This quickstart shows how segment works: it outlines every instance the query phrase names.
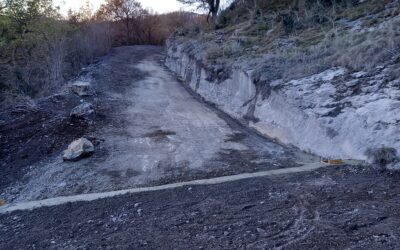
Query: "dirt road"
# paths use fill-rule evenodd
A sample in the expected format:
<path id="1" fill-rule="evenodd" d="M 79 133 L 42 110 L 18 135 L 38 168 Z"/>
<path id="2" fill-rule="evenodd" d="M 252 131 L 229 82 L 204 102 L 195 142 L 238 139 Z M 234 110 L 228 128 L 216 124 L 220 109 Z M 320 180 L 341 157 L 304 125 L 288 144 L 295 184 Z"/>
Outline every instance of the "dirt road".
<path id="1" fill-rule="evenodd" d="M 95 96 L 82 98 L 94 104 L 97 114 L 93 123 L 85 125 L 87 129 L 82 134 L 96 142 L 96 153 L 91 157 L 78 162 L 63 162 L 58 150 L 52 155 L 44 154 L 38 163 L 30 166 L 30 170 L 25 174 L 24 179 L 11 184 L 4 191 L 3 198 L 10 202 L 20 202 L 74 194 L 111 191 L 142 186 L 156 185 L 203 178 L 297 166 L 305 162 L 312 162 L 313 158 L 293 148 L 285 147 L 266 139 L 235 123 L 232 119 L 204 103 L 188 93 L 179 81 L 163 67 L 163 56 L 161 48 L 148 46 L 118 48 L 98 63 L 86 69 L 78 79 L 91 82 L 96 92 Z M 13 131 L 7 130 L 4 136 L 25 131 L 25 126 Z M 46 123 L 50 120 L 43 119 L 42 123 L 44 127 L 61 126 Z M 64 104 L 65 110 L 61 113 L 67 116 L 71 108 Z M 65 143 L 60 145 L 67 145 L 73 138 L 62 139 Z M 60 123 L 68 124 L 70 122 L 66 116 Z M 21 138 L 22 142 L 18 147 L 25 147 L 25 138 Z M 41 108 L 46 112 L 52 106 Z M 55 135 L 46 135 L 51 141 Z M 72 93 L 65 93 L 69 100 Z M 33 152 L 27 152 L 28 157 Z M 43 140 L 42 144 L 49 143 Z"/>
<path id="2" fill-rule="evenodd" d="M 0 153 L 1 159 L 0 198 L 6 200 L 11 206 L 54 197 L 67 196 L 66 201 L 74 201 L 76 195 L 117 191 L 124 189 L 172 184 L 173 188 L 134 193 L 98 199 L 69 203 L 61 202 L 54 206 L 13 212 L 0 215 L 0 249 L 39 249 L 43 248 L 66 249 L 130 249 L 134 248 L 157 249 L 193 249 L 280 248 L 309 249 L 314 247 L 326 249 L 345 248 L 372 248 L 383 247 L 387 249 L 399 247 L 399 215 L 397 211 L 400 190 L 396 182 L 399 176 L 367 167 L 343 166 L 318 169 L 313 167 L 301 173 L 291 170 L 318 161 L 316 157 L 260 136 L 188 91 L 180 81 L 163 66 L 163 48 L 147 46 L 119 47 L 95 64 L 85 69 L 78 80 L 90 81 L 97 94 L 90 97 L 79 98 L 66 90 L 60 94 L 28 106 L 18 107 L 0 114 Z M 95 143 L 96 150 L 94 155 L 78 162 L 62 162 L 61 152 L 72 140 L 84 135 Z M 82 100 L 95 104 L 96 116 L 92 122 L 77 122 L 69 118 L 69 111 Z M 229 181 L 205 181 L 211 178 L 257 172 L 268 173 L 244 178 L 228 177 Z M 205 179 L 198 185 L 190 185 L 191 180 Z M 181 182 L 185 185 L 174 185 Z"/>

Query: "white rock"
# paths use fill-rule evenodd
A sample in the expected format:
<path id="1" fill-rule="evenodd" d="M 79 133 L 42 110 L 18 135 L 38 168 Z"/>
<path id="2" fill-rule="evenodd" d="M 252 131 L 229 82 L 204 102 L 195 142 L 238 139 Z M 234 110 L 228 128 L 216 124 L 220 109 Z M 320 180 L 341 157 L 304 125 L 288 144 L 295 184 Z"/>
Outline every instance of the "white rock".
<path id="1" fill-rule="evenodd" d="M 63 157 L 64 161 L 76 161 L 86 156 L 87 156 L 91 155 L 94 151 L 94 147 L 93 145 L 88 139 L 84 138 L 80 138 L 80 139 L 73 141 L 63 153 Z"/>
<path id="2" fill-rule="evenodd" d="M 386 166 L 387 169 L 394 171 L 400 171 L 400 161 L 398 161 L 393 163 L 392 163 Z"/>
<path id="3" fill-rule="evenodd" d="M 369 73 L 361 71 L 359 72 L 353 73 L 351 76 L 355 78 L 360 78 L 365 76 Z"/>
<path id="4" fill-rule="evenodd" d="M 91 84 L 88 82 L 78 81 L 74 83 L 73 83 L 71 87 L 73 93 L 77 94 L 79 96 L 89 96 L 93 94 L 92 87 L 91 89 Z"/>
<path id="5" fill-rule="evenodd" d="M 92 104 L 90 103 L 82 103 L 71 110 L 70 116 L 73 118 L 89 119 L 90 118 L 94 115 L 95 112 Z"/>
<path id="6" fill-rule="evenodd" d="M 219 83 L 208 80 L 206 69 L 198 62 L 203 60 L 199 49 L 194 56 L 186 53 L 184 45 L 171 40 L 167 43 L 168 53 L 166 65 L 181 77 L 187 80 L 188 86 L 209 102 L 214 103 L 217 107 L 235 118 L 242 119 L 251 111 L 254 119 L 250 120 L 249 126 L 270 137 L 279 139 L 283 143 L 290 144 L 324 157 L 333 158 L 367 160 L 365 153 L 368 148 L 378 148 L 383 145 L 394 148 L 400 153 L 400 95 L 397 91 L 397 84 L 393 83 L 384 90 L 384 75 L 375 72 L 362 72 L 352 73 L 343 68 L 334 68 L 306 77 L 285 82 L 281 80 L 272 82 L 268 93 L 264 96 L 257 90 L 251 75 L 246 72 L 246 67 L 237 63 L 229 79 Z M 359 91 L 354 91 L 356 85 L 360 85 Z M 368 74 L 376 74 L 374 77 Z"/>

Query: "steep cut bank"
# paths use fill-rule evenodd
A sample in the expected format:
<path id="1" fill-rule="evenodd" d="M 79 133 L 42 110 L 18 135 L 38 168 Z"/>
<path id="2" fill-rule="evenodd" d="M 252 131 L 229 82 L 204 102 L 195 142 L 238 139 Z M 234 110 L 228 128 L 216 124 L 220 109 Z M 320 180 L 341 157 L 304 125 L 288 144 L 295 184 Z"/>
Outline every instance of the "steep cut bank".
<path id="1" fill-rule="evenodd" d="M 326 29 L 324 39 L 302 47 L 312 50 L 321 49 L 322 45 L 337 46 L 331 49 L 353 49 L 352 54 L 344 50 L 340 52 L 357 60 L 367 60 L 368 50 L 360 51 L 366 41 L 374 48 L 376 54 L 368 56 L 382 58 L 373 62 L 367 61 L 360 63 L 363 67 L 352 67 L 348 64 L 332 61 L 322 65 L 321 61 L 334 60 L 323 53 L 315 55 L 313 64 L 306 65 L 310 58 L 304 58 L 295 62 L 292 54 L 282 52 L 282 47 L 286 51 L 296 50 L 297 54 L 309 55 L 292 39 L 302 40 L 313 29 L 313 36 L 325 27 L 323 23 L 317 27 L 304 28 L 291 34 L 284 32 L 274 36 L 283 29 L 280 23 L 268 27 L 258 35 L 258 40 L 249 47 L 248 40 L 255 37 L 247 33 L 252 26 L 268 21 L 264 12 L 265 20 L 250 20 L 211 32 L 194 35 L 186 35 L 178 34 L 168 40 L 167 46 L 168 54 L 166 65 L 185 80 L 186 84 L 206 100 L 216 105 L 225 112 L 270 137 L 276 138 L 287 144 L 292 144 L 304 150 L 326 157 L 350 158 L 364 160 L 368 158 L 367 150 L 388 147 L 400 150 L 400 79 L 397 71 L 400 65 L 399 40 L 399 15 L 393 10 L 400 6 L 398 1 L 387 1 L 379 10 L 372 13 L 366 11 L 353 20 L 346 17 L 336 20 L 336 39 L 326 38 Z M 339 39 L 349 39 L 350 33 L 352 39 L 356 40 L 353 36 L 362 36 L 363 42 L 359 44 L 348 43 L 344 48 L 337 45 Z M 301 74 L 286 75 L 279 72 L 295 71 L 309 66 L 313 68 Z M 396 35 L 384 37 L 396 45 L 381 43 L 381 32 L 389 32 Z M 371 1 L 361 1 L 354 8 L 368 5 Z M 278 64 L 276 58 L 278 52 L 281 60 L 285 63 Z M 264 43 L 261 37 L 268 37 L 270 41 Z M 378 51 L 392 51 L 387 56 Z M 371 24 L 371 18 L 376 21 Z"/>

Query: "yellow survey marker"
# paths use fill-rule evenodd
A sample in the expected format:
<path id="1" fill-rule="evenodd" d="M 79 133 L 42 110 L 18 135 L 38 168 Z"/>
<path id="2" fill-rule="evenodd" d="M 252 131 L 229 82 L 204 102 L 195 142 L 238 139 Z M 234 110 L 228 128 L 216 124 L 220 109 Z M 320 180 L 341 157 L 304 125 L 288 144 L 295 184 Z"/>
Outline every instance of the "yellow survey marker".
<path id="1" fill-rule="evenodd" d="M 343 160 L 339 159 L 323 159 L 322 162 L 329 164 L 336 165 L 343 164 Z"/>

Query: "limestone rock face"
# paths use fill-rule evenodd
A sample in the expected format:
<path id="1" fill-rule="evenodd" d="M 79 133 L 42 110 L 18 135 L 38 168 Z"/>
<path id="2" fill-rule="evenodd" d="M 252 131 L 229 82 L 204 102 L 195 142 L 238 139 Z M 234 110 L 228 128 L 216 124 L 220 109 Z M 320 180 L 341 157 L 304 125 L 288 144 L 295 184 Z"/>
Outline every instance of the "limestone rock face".
<path id="1" fill-rule="evenodd" d="M 73 93 L 74 93 L 79 96 L 89 96 L 93 95 L 93 91 L 90 83 L 88 82 L 78 81 L 74 83 L 73 83 L 71 87 Z"/>
<path id="2" fill-rule="evenodd" d="M 89 119 L 93 117 L 95 112 L 95 111 L 92 104 L 90 103 L 83 103 L 71 110 L 70 116 L 73 118 L 85 119 Z"/>
<path id="3" fill-rule="evenodd" d="M 397 155 L 391 151 L 374 161 L 390 162 L 399 157 L 400 145 L 400 78 L 395 79 L 391 74 L 392 62 L 387 62 L 386 67 L 377 67 L 365 72 L 361 71 L 355 72 L 343 67 L 334 67 L 309 76 L 300 77 L 289 81 L 278 79 L 273 81 L 261 80 L 273 71 L 258 73 L 254 70 L 254 64 L 247 59 L 238 59 L 232 72 L 227 79 L 210 78 L 215 67 L 203 59 L 204 44 L 197 42 L 189 43 L 185 40 L 171 39 L 167 43 L 168 55 L 166 59 L 166 66 L 180 76 L 191 89 L 209 102 L 215 104 L 218 108 L 261 133 L 271 138 L 276 138 L 283 143 L 293 145 L 301 149 L 329 159 L 347 159 L 368 160 L 367 149 L 378 150 L 382 147 L 396 149 Z M 258 81 L 260 85 L 254 84 Z"/>
<path id="4" fill-rule="evenodd" d="M 84 138 L 80 138 L 80 139 L 73 141 L 63 153 L 63 160 L 66 161 L 76 161 L 81 159 L 84 157 L 90 156 L 94 151 L 94 146 L 88 139 Z"/>

